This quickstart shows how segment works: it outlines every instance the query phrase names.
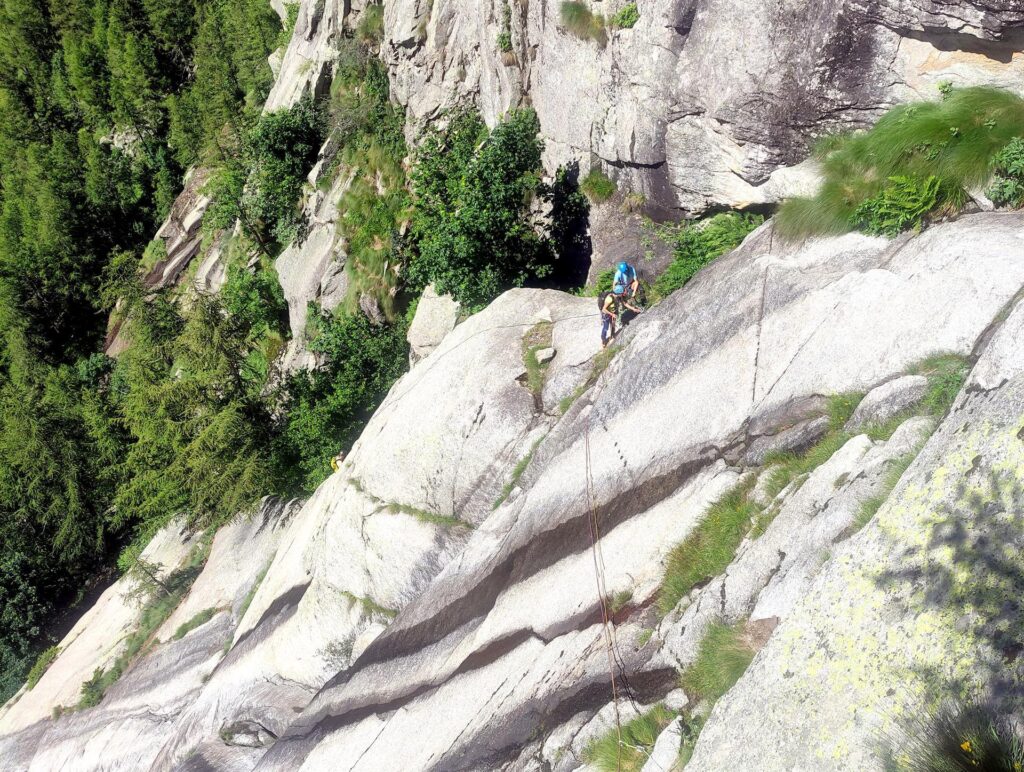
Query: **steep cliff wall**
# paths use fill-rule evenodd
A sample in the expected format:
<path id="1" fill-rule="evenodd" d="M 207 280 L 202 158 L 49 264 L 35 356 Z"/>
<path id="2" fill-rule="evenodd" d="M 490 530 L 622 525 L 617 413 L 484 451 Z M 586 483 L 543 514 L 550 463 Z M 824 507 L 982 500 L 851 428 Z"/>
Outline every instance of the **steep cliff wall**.
<path id="1" fill-rule="evenodd" d="M 696 768 L 729 769 L 752 753 L 781 769 L 802 753 L 804 732 L 835 737 L 812 768 L 872 769 L 870 741 L 877 726 L 848 718 L 877 700 L 882 681 L 861 677 L 882 660 L 908 684 L 914 660 L 887 629 L 921 619 L 914 575 L 893 574 L 884 594 L 871 589 L 870 573 L 928 540 L 908 518 L 929 517 L 919 496 L 955 496 L 959 465 L 1008 469 L 1020 418 L 1014 391 L 1023 358 L 1014 303 L 1024 285 L 1024 216 L 987 213 L 891 241 L 854 235 L 785 247 L 767 225 L 678 294 L 630 325 L 606 371 L 595 370 L 598 320 L 594 302 L 549 291 L 515 290 L 459 326 L 396 385 L 341 469 L 304 505 L 271 508 L 218 534 L 210 559 L 183 607 L 154 637 L 152 650 L 118 681 L 100 705 L 52 721 L 52 705 L 73 703 L 76 683 L 116 653 L 132 612 L 122 599 L 97 608 L 84 626 L 93 643 L 65 642 L 65 652 L 37 686 L 0 715 L 0 750 L 10 769 L 536 769 L 576 769 L 588 742 L 611 726 L 609 671 L 588 523 L 591 494 L 600 530 L 603 593 L 630 595 L 615 619 L 618 658 L 638 704 L 687 701 L 675 688 L 678 671 L 692 663 L 712 621 L 759 620 L 768 643 L 749 675 L 716 708 L 697 749 Z M 762 464 L 767 449 L 803 448 L 825 432 L 823 396 L 887 385 L 863 407 L 869 414 L 892 399 L 894 378 L 936 351 L 982 356 L 962 396 L 874 525 L 851 537 L 862 503 L 886 493 L 885 472 L 929 437 L 934 420 L 910 417 L 886 440 L 856 432 L 827 462 L 777 495 L 763 534 L 741 543 L 730 566 L 662 616 L 653 607 L 669 550 L 697 528 L 708 506 Z M 542 388 L 531 391 L 522 352 L 523 338 L 540 330 L 555 350 Z M 955 610 L 936 608 L 916 650 L 930 662 L 959 624 Z M 970 668 L 984 681 L 988 649 L 963 645 L 947 664 L 957 673 Z M 212 620 L 176 641 L 172 629 L 203 607 L 218 609 Z M 732 741 L 738 726 L 762 726 L 762 711 L 778 733 Z M 845 702 L 832 704 L 835 681 L 817 679 L 822 667 L 843 680 Z M 842 636 L 819 665 L 821 636 Z M 830 704 L 810 718 L 800 705 L 807 700 Z M 850 626 L 866 614 L 880 615 L 878 624 Z M 627 719 L 635 709 L 624 699 L 618 709 Z M 801 679 L 780 678 L 798 667 Z"/>

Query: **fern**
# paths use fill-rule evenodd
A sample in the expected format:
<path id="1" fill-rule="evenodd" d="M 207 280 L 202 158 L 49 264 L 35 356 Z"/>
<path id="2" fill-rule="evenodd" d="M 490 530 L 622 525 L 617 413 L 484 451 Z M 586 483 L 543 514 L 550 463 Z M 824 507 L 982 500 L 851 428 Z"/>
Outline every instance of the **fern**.
<path id="1" fill-rule="evenodd" d="M 920 229 L 924 217 L 940 203 L 941 181 L 935 175 L 922 179 L 900 175 L 889 178 L 889 183 L 875 196 L 864 201 L 855 211 L 854 220 L 856 226 L 867 233 L 892 237 L 907 229 Z"/>

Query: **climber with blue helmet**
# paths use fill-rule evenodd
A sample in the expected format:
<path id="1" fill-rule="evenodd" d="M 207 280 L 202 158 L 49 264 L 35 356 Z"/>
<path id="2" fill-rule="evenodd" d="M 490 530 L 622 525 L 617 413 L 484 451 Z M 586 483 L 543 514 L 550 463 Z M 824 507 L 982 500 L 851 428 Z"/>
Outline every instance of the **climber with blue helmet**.
<path id="1" fill-rule="evenodd" d="M 615 295 L 622 296 L 626 295 L 628 290 L 629 297 L 635 298 L 639 287 L 639 282 L 636 271 L 629 263 L 622 261 L 618 265 L 613 278 L 613 291 Z"/>

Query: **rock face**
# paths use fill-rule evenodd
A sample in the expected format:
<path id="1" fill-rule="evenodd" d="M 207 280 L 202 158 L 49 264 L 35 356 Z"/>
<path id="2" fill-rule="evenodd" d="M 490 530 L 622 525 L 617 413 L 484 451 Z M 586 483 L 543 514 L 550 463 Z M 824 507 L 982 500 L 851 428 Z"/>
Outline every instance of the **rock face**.
<path id="1" fill-rule="evenodd" d="M 958 480 L 1006 476 L 1020 465 L 1021 310 L 1009 311 L 1024 286 L 1024 214 L 978 214 L 893 241 L 855 235 L 784 246 L 768 224 L 674 295 L 627 327 L 614 358 L 599 357 L 598 314 L 593 300 L 542 290 L 513 290 L 461 324 L 396 384 L 341 467 L 306 503 L 275 504 L 217 534 L 209 561 L 183 604 L 156 635 L 157 644 L 116 683 L 99 706 L 51 721 L 53 704 L 71 704 L 91 670 L 114 655 L 132 615 L 123 602 L 99 604 L 41 682 L 0 714 L 0 754 L 11 769 L 251 770 L 579 768 L 589 742 L 615 725 L 600 597 L 627 597 L 614 616 L 616 660 L 638 705 L 687 703 L 674 689 L 712 620 L 753 620 L 765 645 L 749 673 L 714 709 L 692 762 L 699 769 L 873 769 L 869 738 L 880 719 L 861 720 L 860 706 L 879 705 L 886 688 L 869 672 L 882 659 L 914 698 L 921 686 L 900 668 L 935 663 L 948 648 L 954 675 L 970 668 L 980 681 L 1007 645 L 986 618 L 967 618 L 922 592 L 918 576 L 947 569 L 956 583 L 959 567 L 924 558 L 941 548 L 943 502 L 957 514 Z M 821 430 L 827 395 L 892 384 L 915 363 L 940 350 L 968 355 L 983 352 L 960 399 L 873 524 L 858 533 L 865 503 L 888 495 L 889 470 L 913 458 L 936 425 L 931 418 L 909 418 L 884 442 L 853 435 L 826 461 L 779 492 L 757 482 L 765 512 L 724 573 L 698 586 L 662 618 L 653 607 L 670 549 L 698 527 L 711 503 L 760 472 L 750 449 Z M 1013 500 L 983 508 L 965 543 L 1012 524 Z M 557 351 L 532 384 L 524 360 L 526 346 Z M 173 631 L 206 608 L 213 619 L 176 641 Z M 919 566 L 924 574 L 900 575 L 893 566 Z M 596 517 L 600 551 L 593 553 L 591 518 Z M 1000 531 L 1000 549 L 1021 537 Z M 872 581 L 888 570 L 885 590 Z"/>
<path id="2" fill-rule="evenodd" d="M 1021 91 L 1023 61 L 1014 37 L 1024 20 L 1024 11 L 1014 2 L 913 3 L 906 0 L 752 3 L 741 0 L 640 0 L 640 21 L 631 29 L 607 30 L 607 45 L 573 35 L 560 21 L 560 2 L 507 3 L 501 0 L 398 0 L 387 5 L 385 56 L 391 66 L 395 93 L 416 125 L 465 100 L 475 100 L 490 123 L 511 107 L 528 104 L 536 108 L 548 146 L 547 169 L 578 160 L 585 169 L 597 164 L 618 181 L 620 191 L 642 195 L 651 213 L 696 213 L 714 205 L 743 206 L 776 200 L 813 184 L 813 168 L 790 169 L 805 159 L 810 140 L 826 132 L 865 126 L 896 101 L 936 96 L 938 83 L 997 84 Z M 507 6 L 514 54 L 502 54 L 498 44 Z M 593 11 L 611 18 L 626 2 L 586 2 Z"/>
<path id="3" fill-rule="evenodd" d="M 927 700 L 965 688 L 995 700 L 1007 711 L 1019 710 L 1021 668 L 1015 654 L 1024 613 L 1020 600 L 1024 577 L 1020 561 L 1023 507 L 1020 473 L 1024 466 L 1021 407 L 1024 402 L 1024 352 L 1019 345 L 1024 328 L 1024 309 L 1019 305 L 982 357 L 948 418 L 929 442 L 872 524 L 832 558 L 737 686 L 716 707 L 687 769 L 881 769 L 871 752 L 895 717 L 915 714 Z"/>
<path id="4" fill-rule="evenodd" d="M 410 365 L 414 364 L 428 355 L 440 345 L 446 335 L 452 331 L 457 323 L 460 313 L 460 305 L 449 296 L 438 296 L 432 285 L 425 289 L 418 303 L 413 321 L 408 330 L 407 339 L 410 345 Z"/>
<path id="5" fill-rule="evenodd" d="M 1024 254 L 1006 249 L 1019 241 L 1024 217 L 984 214 L 894 244 L 860 236 L 813 242 L 795 250 L 777 246 L 768 227 L 634 325 L 624 348 L 593 388 L 578 400 L 537 449 L 520 483 L 523 492 L 484 520 L 462 552 L 350 667 L 329 683 L 263 758 L 257 769 L 529 768 L 543 756 L 558 769 L 574 767 L 571 757 L 534 739 L 539 724 L 548 728 L 595 712 L 607 702 L 607 663 L 590 555 L 588 468 L 601 527 L 605 592 L 631 591 L 639 609 L 618 630 L 619 654 L 640 701 L 658 699 L 674 684 L 677 668 L 692 661 L 704 627 L 714 618 L 789 617 L 835 545 L 847 538 L 861 502 L 880 492 L 886 466 L 918 446 L 931 427 L 927 419 L 913 420 L 879 447 L 863 436 L 853 439 L 797 491 L 790 491 L 764 535 L 740 549 L 735 565 L 658 625 L 654 643 L 640 645 L 642 610 L 656 589 L 667 548 L 694 528 L 704 508 L 740 479 L 727 458 L 740 455 L 754 419 L 811 396 L 862 389 L 890 379 L 937 349 L 968 353 L 1024 281 Z"/>

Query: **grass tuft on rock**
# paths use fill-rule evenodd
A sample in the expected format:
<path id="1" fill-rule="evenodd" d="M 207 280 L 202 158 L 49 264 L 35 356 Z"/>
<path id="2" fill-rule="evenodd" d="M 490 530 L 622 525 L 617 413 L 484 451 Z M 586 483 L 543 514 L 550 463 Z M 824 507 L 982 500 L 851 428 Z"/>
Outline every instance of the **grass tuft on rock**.
<path id="1" fill-rule="evenodd" d="M 580 183 L 580 190 L 594 203 L 601 203 L 606 201 L 612 197 L 617 191 L 616 183 L 612 180 L 598 168 L 594 168 L 588 174 Z"/>
<path id="2" fill-rule="evenodd" d="M 869 498 L 863 502 L 849 530 L 850 535 L 859 531 L 871 521 L 888 498 L 906 471 L 920 452 L 920 447 L 888 462 L 882 489 L 877 495 Z"/>
<path id="3" fill-rule="evenodd" d="M 507 500 L 513 489 L 517 486 L 519 481 L 529 466 L 536 450 L 544 438 L 542 437 L 536 440 L 530 450 L 516 465 L 513 469 L 511 477 L 509 481 L 503 488 L 495 502 L 492 509 L 496 509 Z"/>
<path id="4" fill-rule="evenodd" d="M 613 727 L 607 732 L 589 743 L 584 750 L 583 755 L 585 762 L 601 772 L 640 772 L 647 760 L 661 731 L 676 717 L 676 713 L 659 704 L 644 714 L 623 725 L 621 731 L 621 743 L 617 727 Z"/>
<path id="5" fill-rule="evenodd" d="M 29 672 L 27 677 L 26 684 L 28 690 L 32 690 L 36 686 L 50 666 L 60 654 L 60 650 L 59 646 L 51 646 L 42 652 Z"/>
<path id="6" fill-rule="evenodd" d="M 962 388 L 970 371 L 970 363 L 966 358 L 957 354 L 945 353 L 931 356 L 911 369 L 912 374 L 922 375 L 928 378 L 929 384 L 920 404 L 921 411 L 938 419 L 946 415 Z"/>
<path id="7" fill-rule="evenodd" d="M 696 660 L 681 676 L 680 683 L 690 698 L 696 701 L 705 700 L 712 704 L 727 692 L 738 681 L 752 661 L 756 652 L 754 647 L 745 634 L 745 623 L 729 625 L 718 620 L 710 624 L 701 642 Z"/>
<path id="8" fill-rule="evenodd" d="M 603 16 L 593 13 L 585 2 L 562 2 L 560 9 L 561 24 L 571 33 L 582 40 L 593 40 L 603 47 L 607 42 L 607 35 Z"/>
<path id="9" fill-rule="evenodd" d="M 682 542 L 674 547 L 669 555 L 665 574 L 658 595 L 657 604 L 662 614 L 668 614 L 693 588 L 706 582 L 718 575 L 731 563 L 739 546 L 760 509 L 748 496 L 756 479 L 752 477 L 736 486 L 710 507 L 701 521 Z"/>
<path id="10" fill-rule="evenodd" d="M 609 21 L 611 27 L 621 29 L 631 29 L 639 21 L 640 15 L 638 7 L 636 2 L 630 2 L 618 11 Z"/>
<path id="11" fill-rule="evenodd" d="M 889 772 L 972 772 L 979 770 L 998 772 L 1015 772 L 1024 768 L 1024 743 L 1014 730 L 1010 721 L 1004 719 L 982 704 L 949 701 L 935 709 L 909 716 L 899 722 L 899 727 L 883 740 L 886 746 L 885 769 Z"/>
<path id="12" fill-rule="evenodd" d="M 827 410 L 830 421 L 829 429 L 825 436 L 809 449 L 799 454 L 786 452 L 769 454 L 765 461 L 766 465 L 772 467 L 766 491 L 769 498 L 773 499 L 795 479 L 812 471 L 826 462 L 852 437 L 843 427 L 850 418 L 863 397 L 862 393 L 852 393 L 832 396 L 829 400 Z"/>
<path id="13" fill-rule="evenodd" d="M 179 626 L 173 635 L 171 640 L 177 641 L 185 637 L 188 633 L 210 621 L 217 613 L 219 609 L 213 608 L 208 608 L 200 611 L 190 619 Z"/>
<path id="14" fill-rule="evenodd" d="M 996 158 L 1013 139 L 1024 135 L 1024 100 L 1008 91 L 989 87 L 952 89 L 943 101 L 913 103 L 892 108 L 869 131 L 828 137 L 819 142 L 813 153 L 821 163 L 824 180 L 815 197 L 790 199 L 781 207 L 777 220 L 778 234 L 793 240 L 814 235 L 841 234 L 869 224 L 877 232 L 891 232 L 893 228 L 919 227 L 926 217 L 955 211 L 969 200 L 966 191 L 984 185 L 991 178 Z M 922 212 L 920 203 L 928 199 L 933 188 L 934 198 Z"/>

